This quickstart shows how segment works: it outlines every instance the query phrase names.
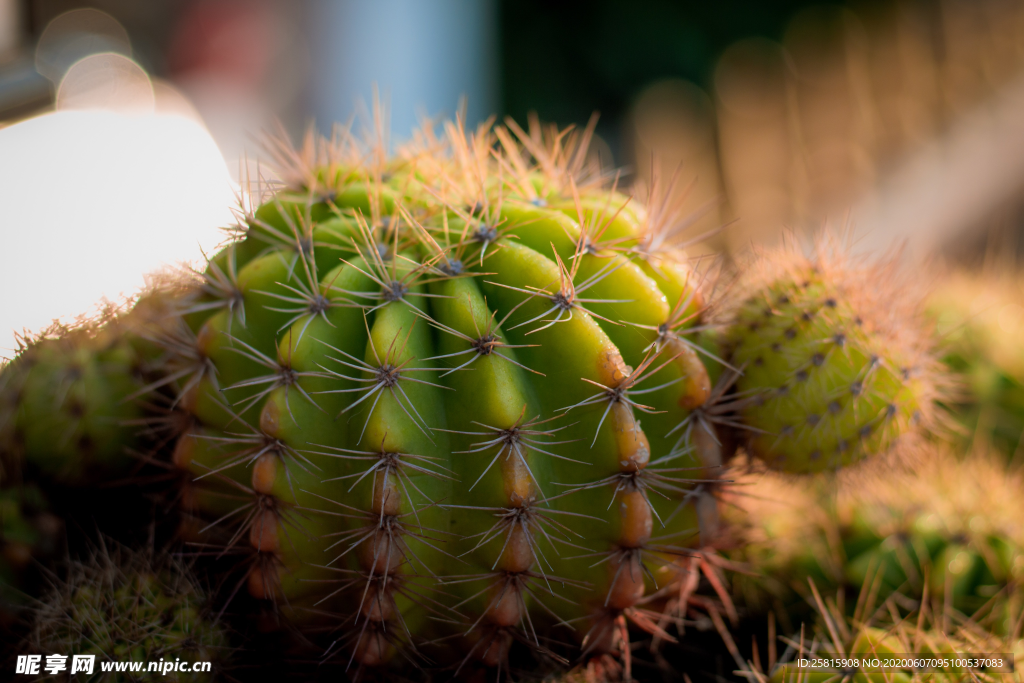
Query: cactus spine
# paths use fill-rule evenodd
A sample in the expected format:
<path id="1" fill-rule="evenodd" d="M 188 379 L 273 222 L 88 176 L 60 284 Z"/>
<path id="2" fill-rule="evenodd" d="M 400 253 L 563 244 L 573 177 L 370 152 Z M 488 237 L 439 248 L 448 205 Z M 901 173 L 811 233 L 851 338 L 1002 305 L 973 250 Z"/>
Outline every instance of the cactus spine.
<path id="1" fill-rule="evenodd" d="M 795 683 L 799 681 L 829 681 L 841 677 L 865 683 L 934 681 L 940 683 L 968 680 L 1021 680 L 1014 663 L 1024 652 L 1024 642 L 1018 632 L 994 636 L 972 620 L 952 619 L 941 608 L 941 603 L 925 602 L 902 618 L 891 597 L 879 605 L 871 595 L 860 601 L 851 619 L 815 590 L 814 599 L 819 618 L 811 634 L 803 630 L 789 651 L 797 657 L 812 659 L 847 659 L 848 666 L 818 667 L 807 668 L 791 662 L 771 662 L 770 676 L 759 671 L 754 674 L 758 680 L 776 683 Z"/>

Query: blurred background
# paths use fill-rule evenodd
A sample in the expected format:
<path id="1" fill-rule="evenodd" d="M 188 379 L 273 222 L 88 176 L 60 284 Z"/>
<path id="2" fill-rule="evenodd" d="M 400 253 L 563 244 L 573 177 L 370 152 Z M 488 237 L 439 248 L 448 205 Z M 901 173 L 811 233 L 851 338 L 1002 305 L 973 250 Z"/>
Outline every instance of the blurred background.
<path id="1" fill-rule="evenodd" d="M 423 116 L 454 115 L 463 97 L 470 124 L 495 114 L 525 122 L 529 111 L 561 125 L 584 124 L 594 111 L 600 112 L 595 153 L 639 179 L 680 168 L 688 205 L 701 215 L 695 230 L 731 224 L 696 249 L 730 252 L 777 239 L 785 228 L 803 234 L 827 223 L 850 226 L 857 249 L 878 249 L 905 242 L 915 257 L 941 255 L 966 264 L 1018 258 L 1024 203 L 1024 3 L 1017 0 L 890 0 L 820 3 L 797 0 L 721 0 L 717 2 L 476 0 L 0 0 L 0 283 L 0 357 L 17 347 L 15 332 L 40 330 L 53 319 L 88 310 L 102 297 L 115 301 L 144 285 L 146 272 L 198 258 L 221 242 L 240 177 L 253 172 L 260 157 L 259 135 L 279 128 L 296 138 L 311 121 L 325 131 L 333 121 L 366 121 L 375 86 L 387 108 L 393 141 L 407 137 Z"/>

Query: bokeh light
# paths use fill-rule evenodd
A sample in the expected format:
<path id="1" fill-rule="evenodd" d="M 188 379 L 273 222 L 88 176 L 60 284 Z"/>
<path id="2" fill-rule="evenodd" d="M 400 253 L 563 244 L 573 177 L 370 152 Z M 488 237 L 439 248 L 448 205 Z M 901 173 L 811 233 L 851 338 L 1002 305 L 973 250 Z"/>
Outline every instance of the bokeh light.
<path id="1" fill-rule="evenodd" d="M 43 32 L 38 57 L 41 72 L 58 80 L 55 111 L 0 129 L 0 187 L 4 187 L 5 224 L 18 228 L 5 230 L 4 249 L 0 250 L 0 287 L 8 293 L 0 313 L 0 354 L 9 356 L 16 347 L 15 333 L 38 331 L 57 318 L 66 322 L 95 310 L 103 299 L 116 305 L 145 287 L 147 275 L 198 260 L 224 239 L 219 228 L 232 223 L 233 188 L 223 156 L 184 96 L 166 82 L 156 84 L 133 58 L 125 31 L 106 14 L 83 10 L 62 15 Z"/>

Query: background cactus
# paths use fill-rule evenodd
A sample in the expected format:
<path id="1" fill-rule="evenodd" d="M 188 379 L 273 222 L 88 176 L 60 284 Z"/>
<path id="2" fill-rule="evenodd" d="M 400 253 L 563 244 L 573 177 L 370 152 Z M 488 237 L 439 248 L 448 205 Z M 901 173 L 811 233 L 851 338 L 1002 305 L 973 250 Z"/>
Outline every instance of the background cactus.
<path id="1" fill-rule="evenodd" d="M 98 319 L 84 322 L 73 327 L 57 326 L 34 339 L 26 340 L 15 359 L 0 371 L 0 457 L 7 480 L 17 480 L 23 467 L 33 468 L 48 478 L 67 483 L 104 481 L 126 472 L 134 461 L 128 450 L 139 443 L 132 422 L 144 416 L 143 407 L 134 398 L 144 386 L 141 360 L 124 325 L 110 312 Z"/>
<path id="2" fill-rule="evenodd" d="M 784 683 L 834 680 L 840 676 L 864 683 L 903 681 L 932 681 L 942 683 L 965 680 L 1022 680 L 1016 662 L 1024 652 L 1024 642 L 1018 632 L 995 636 L 972 620 L 950 619 L 937 604 L 926 601 L 902 618 L 891 598 L 875 603 L 876 594 L 860 600 L 852 617 L 845 614 L 829 596 L 813 589 L 817 620 L 812 628 L 804 628 L 791 640 L 781 662 L 770 661 L 767 673 L 756 667 L 748 670 L 756 680 Z M 843 671 L 802 668 L 789 660 L 804 657 L 883 659 L 888 656 L 900 659 L 915 658 L 944 659 L 949 663 L 917 668 L 912 666 L 879 668 L 855 667 Z M 955 660 L 979 658 L 989 654 L 1002 661 L 1002 667 L 969 667 Z"/>
<path id="3" fill-rule="evenodd" d="M 810 258 L 792 247 L 761 253 L 747 269 L 748 294 L 730 318 L 726 339 L 730 362 L 741 371 L 735 386 L 744 400 L 740 408 L 748 451 L 775 468 L 791 472 L 815 472 L 838 468 L 891 449 L 897 440 L 932 421 L 932 406 L 939 382 L 921 302 L 898 277 L 897 262 L 855 263 L 845 254 L 842 245 L 821 240 Z"/>
<path id="4" fill-rule="evenodd" d="M 91 680 L 215 680 L 213 673 L 187 672 L 102 673 L 101 662 L 158 662 L 162 661 L 213 662 L 212 671 L 222 671 L 230 656 L 227 631 L 209 612 L 204 594 L 187 566 L 168 557 L 155 557 L 151 554 L 102 548 L 85 560 L 69 564 L 66 579 L 55 582 L 33 612 L 31 630 L 23 645 L 23 651 L 65 655 L 90 654 L 97 656 Z"/>
<path id="5" fill-rule="evenodd" d="M 1019 457 L 1021 440 L 1024 433 L 1024 358 L 1018 342 L 1024 323 L 1020 305 L 1020 280 L 1012 274 L 995 272 L 973 273 L 962 271 L 947 277 L 929 298 L 929 313 L 936 321 L 937 331 L 944 341 L 944 361 L 961 379 L 959 391 L 950 398 L 950 411 L 959 425 L 961 439 L 989 444 L 1010 457 Z"/>
<path id="6" fill-rule="evenodd" d="M 771 475 L 758 475 L 741 503 L 747 514 L 746 544 L 734 556 L 749 562 L 757 577 L 735 577 L 743 603 L 756 609 L 774 608 L 778 614 L 792 616 L 791 627 L 807 612 L 799 603 L 810 604 L 809 578 L 826 594 L 841 588 L 850 611 L 870 597 L 880 603 L 892 597 L 897 607 L 914 607 L 927 595 L 941 612 L 970 616 L 996 634 L 1014 633 L 1024 602 L 1024 564 L 1020 474 L 1008 471 L 998 458 L 975 455 L 963 461 L 934 448 L 927 452 L 918 472 L 860 474 L 842 483 L 837 491 L 827 482 L 816 482 L 812 488 Z"/>

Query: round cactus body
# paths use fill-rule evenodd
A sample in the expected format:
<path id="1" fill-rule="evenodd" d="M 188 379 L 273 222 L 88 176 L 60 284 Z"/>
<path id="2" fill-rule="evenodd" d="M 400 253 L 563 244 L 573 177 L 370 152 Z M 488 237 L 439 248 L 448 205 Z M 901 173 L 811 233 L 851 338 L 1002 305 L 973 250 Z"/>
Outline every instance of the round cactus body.
<path id="1" fill-rule="evenodd" d="M 181 304 L 178 327 L 161 331 L 175 405 L 189 414 L 191 425 L 174 446 L 173 464 L 190 476 L 183 499 L 199 522 L 191 531 L 216 534 L 251 553 L 245 581 L 252 596 L 274 601 L 295 622 L 349 623 L 339 644 L 352 665 L 373 666 L 401 657 L 417 661 L 422 647 L 438 651 L 458 665 L 502 665 L 516 641 L 555 659 L 539 634 L 550 630 L 561 641 L 582 641 L 585 652 L 628 651 L 628 623 L 658 634 L 663 628 L 636 605 L 648 594 L 667 590 L 683 573 L 681 561 L 715 539 L 717 472 L 685 429 L 692 410 L 711 402 L 709 377 L 693 333 L 705 305 L 695 276 L 663 224 L 621 194 L 584 182 L 582 139 L 525 135 L 519 142 L 499 128 L 504 153 L 494 157 L 494 134 L 486 128 L 468 136 L 452 124 L 444 140 L 369 164 L 348 158 L 344 142 L 283 154 L 290 186 L 248 212 L 243 238 L 209 260 L 193 298 Z"/>
<path id="2" fill-rule="evenodd" d="M 755 271 L 767 271 L 754 277 L 759 283 L 737 309 L 726 334 L 730 361 L 741 373 L 736 383 L 737 393 L 745 398 L 740 409 L 749 452 L 775 468 L 790 472 L 815 472 L 842 467 L 890 449 L 899 438 L 914 431 L 918 424 L 930 418 L 935 393 L 936 375 L 913 298 L 887 290 L 886 286 L 898 286 L 890 265 L 858 268 L 820 253 L 814 260 L 782 251 L 763 255 Z"/>

